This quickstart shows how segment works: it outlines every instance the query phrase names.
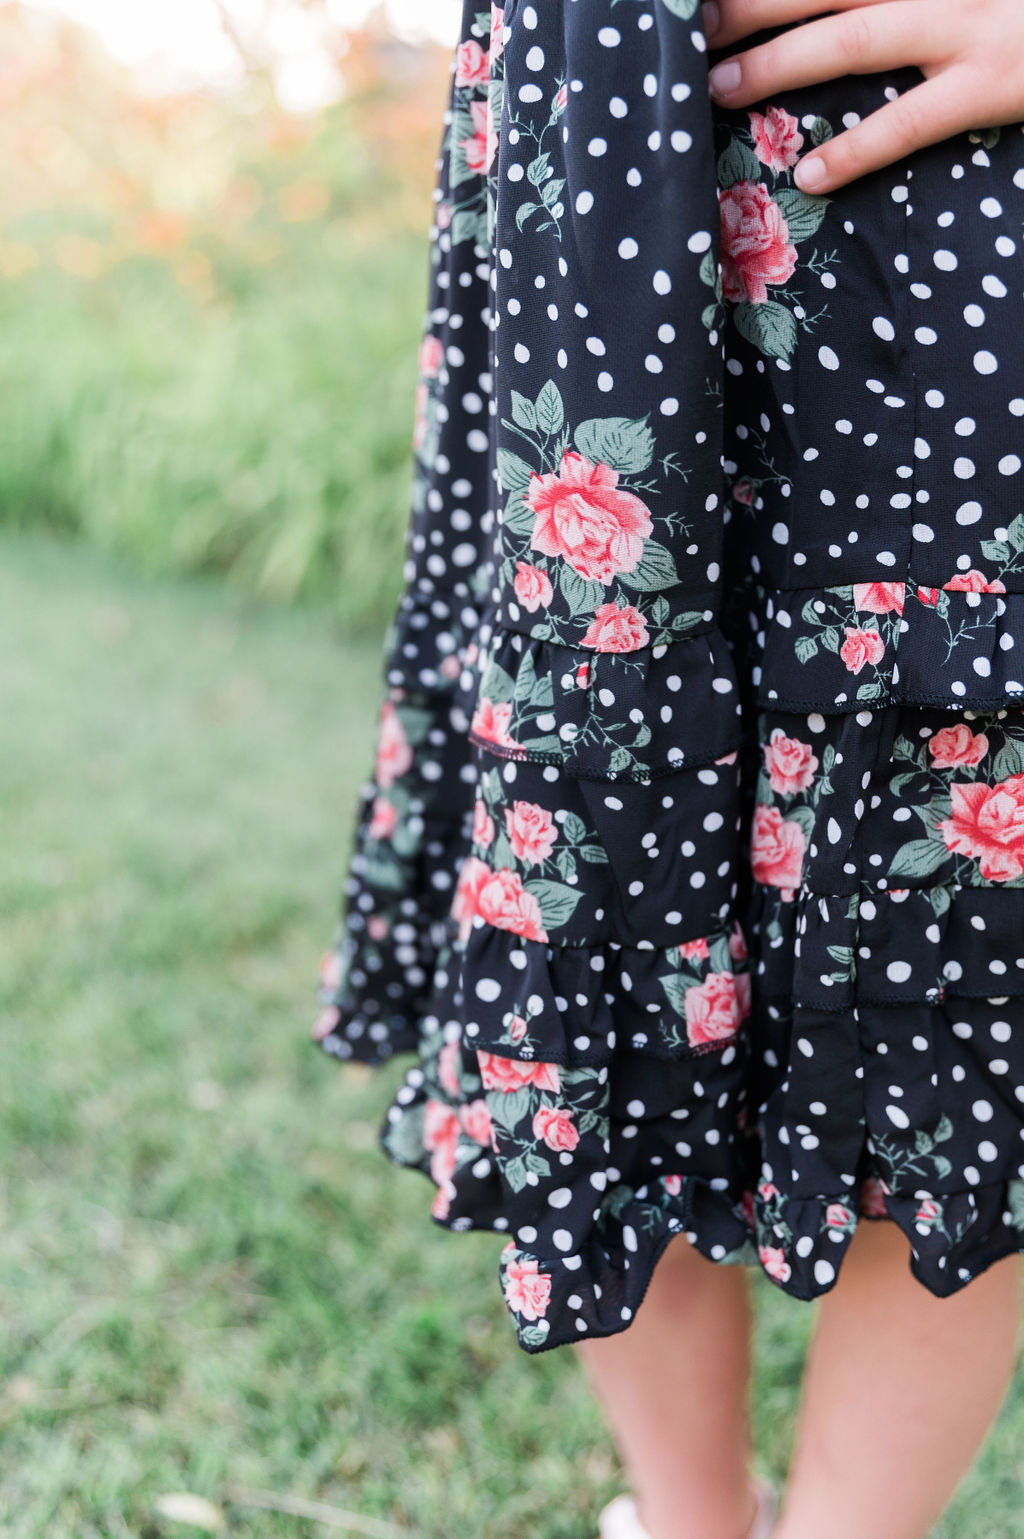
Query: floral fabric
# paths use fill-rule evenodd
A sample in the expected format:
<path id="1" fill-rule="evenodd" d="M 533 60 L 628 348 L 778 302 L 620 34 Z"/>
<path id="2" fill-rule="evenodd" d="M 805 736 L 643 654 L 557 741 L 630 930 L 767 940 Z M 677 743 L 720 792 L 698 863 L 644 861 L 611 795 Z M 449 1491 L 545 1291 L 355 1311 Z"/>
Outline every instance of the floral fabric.
<path id="1" fill-rule="evenodd" d="M 833 1286 L 857 1222 L 887 1217 L 905 1230 L 913 1275 L 934 1294 L 951 1294 L 1024 1239 L 1024 356 L 1013 320 L 1024 284 L 1024 125 L 964 134 L 823 198 L 795 188 L 796 156 L 920 80 L 915 68 L 816 85 L 740 113 L 711 108 L 697 0 L 594 0 L 480 10 L 466 2 L 441 140 L 414 430 L 415 463 L 404 592 L 388 636 L 375 765 L 362 793 L 338 942 L 324 959 L 318 1040 L 338 1059 L 412 1059 L 380 1129 L 383 1150 L 431 1178 L 436 1223 L 501 1233 L 500 1280 L 521 1346 L 532 1353 L 629 1327 L 666 1242 L 682 1232 L 712 1261 L 756 1266 L 791 1295 L 808 1300 Z"/>

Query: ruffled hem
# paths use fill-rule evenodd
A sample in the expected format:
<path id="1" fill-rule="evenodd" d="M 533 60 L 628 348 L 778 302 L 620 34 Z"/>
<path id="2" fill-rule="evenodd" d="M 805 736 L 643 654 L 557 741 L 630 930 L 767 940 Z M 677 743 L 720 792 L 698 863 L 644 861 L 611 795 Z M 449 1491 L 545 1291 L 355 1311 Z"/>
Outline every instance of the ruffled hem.
<path id="1" fill-rule="evenodd" d="M 739 1030 L 750 1011 L 750 976 L 744 937 L 732 916 L 705 937 L 661 948 L 619 944 L 550 946 L 477 922 L 459 955 L 458 976 L 462 1028 L 467 1046 L 524 1062 L 539 1061 L 567 1066 L 606 1065 L 624 1048 L 653 1058 L 676 1059 L 720 1050 Z"/>
<path id="2" fill-rule="evenodd" d="M 757 889 L 749 928 L 759 934 L 757 988 L 760 998 L 832 1012 L 847 1012 L 860 1007 L 941 1003 L 945 998 L 982 999 L 1024 996 L 1024 888 L 962 887 L 954 884 L 912 888 L 869 889 L 841 896 L 786 892 L 769 886 Z M 912 956 L 908 954 L 907 934 L 916 937 Z"/>
<path id="3" fill-rule="evenodd" d="M 474 745 L 497 757 L 556 765 L 566 774 L 590 779 L 645 781 L 680 769 L 709 764 L 738 748 L 742 735 L 740 693 L 731 651 L 722 633 L 714 629 L 627 651 L 604 651 L 552 642 L 499 627 L 489 635 L 478 663 L 478 696 L 468 736 Z"/>
<path id="4" fill-rule="evenodd" d="M 763 644 L 763 654 L 753 671 L 760 705 L 796 712 L 844 713 L 892 705 L 987 711 L 1024 704 L 1024 593 L 1005 593 L 1000 582 L 972 570 L 940 588 L 912 581 L 860 583 L 821 588 L 756 590 L 749 617 Z"/>
<path id="5" fill-rule="evenodd" d="M 777 1288 L 799 1301 L 811 1302 L 834 1288 L 858 1222 L 894 1221 L 910 1242 L 908 1263 L 914 1278 L 936 1297 L 950 1297 L 1007 1254 L 1024 1253 L 1024 1180 L 1017 1176 L 936 1197 L 920 1191 L 911 1196 L 894 1195 L 874 1174 L 863 1177 L 854 1202 L 847 1187 L 832 1195 L 788 1196 L 762 1180 L 756 1188 L 695 1173 L 663 1177 L 654 1173 L 643 1186 L 611 1186 L 601 1198 L 592 1230 L 576 1249 L 539 1249 L 510 1237 L 498 1257 L 498 1279 L 522 1349 L 533 1355 L 588 1337 L 610 1336 L 627 1328 L 644 1300 L 657 1263 L 669 1241 L 680 1233 L 710 1262 L 758 1268 Z M 397 1165 L 420 1170 L 437 1188 L 431 1215 L 434 1223 L 453 1232 L 510 1230 L 503 1194 L 488 1157 L 479 1151 L 466 1169 L 475 1184 L 472 1201 L 466 1200 L 465 1177 L 439 1178 L 431 1171 L 430 1153 L 404 1150 L 394 1128 L 410 1113 L 393 1109 L 379 1136 L 379 1145 Z"/>

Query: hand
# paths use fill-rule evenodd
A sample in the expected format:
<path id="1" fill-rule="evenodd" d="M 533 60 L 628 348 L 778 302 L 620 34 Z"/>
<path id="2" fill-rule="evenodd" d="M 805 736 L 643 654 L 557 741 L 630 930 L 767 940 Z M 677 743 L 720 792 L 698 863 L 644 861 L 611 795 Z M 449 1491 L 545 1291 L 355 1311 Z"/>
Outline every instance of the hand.
<path id="1" fill-rule="evenodd" d="M 756 31 L 802 21 L 808 22 L 716 65 L 710 75 L 712 97 L 725 107 L 743 107 L 793 89 L 844 76 L 917 66 L 927 78 L 801 159 L 794 171 L 795 181 L 808 192 L 825 193 L 962 131 L 1024 121 L 1024 0 L 828 0 L 709 0 L 702 8 L 708 45 L 718 51 Z"/>

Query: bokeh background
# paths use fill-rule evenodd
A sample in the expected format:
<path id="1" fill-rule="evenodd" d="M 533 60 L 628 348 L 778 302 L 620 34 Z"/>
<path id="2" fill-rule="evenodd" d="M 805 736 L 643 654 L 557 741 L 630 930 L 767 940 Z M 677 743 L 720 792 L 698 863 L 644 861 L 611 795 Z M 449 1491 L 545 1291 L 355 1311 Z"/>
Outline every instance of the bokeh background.
<path id="1" fill-rule="evenodd" d="M 375 1072 L 331 1063 L 310 1043 L 318 959 L 332 935 L 358 787 L 370 764 L 383 631 L 397 595 L 408 502 L 417 344 L 427 289 L 430 197 L 460 0 L 46 0 L 0 6 L 0 1528 L 9 1539 L 157 1539 L 213 1533 L 256 1539 L 337 1532 L 430 1539 L 585 1539 L 622 1476 L 575 1359 L 567 1350 L 530 1359 L 517 1348 L 497 1283 L 498 1236 L 452 1234 L 429 1222 L 430 1187 L 376 1150 L 376 1128 L 405 1064 Z M 764 1468 L 783 1473 L 811 1312 L 757 1280 L 757 1436 Z M 936 1539 L 1020 1539 L 1024 1493 L 1024 1398 L 1016 1387 L 987 1448 Z"/>

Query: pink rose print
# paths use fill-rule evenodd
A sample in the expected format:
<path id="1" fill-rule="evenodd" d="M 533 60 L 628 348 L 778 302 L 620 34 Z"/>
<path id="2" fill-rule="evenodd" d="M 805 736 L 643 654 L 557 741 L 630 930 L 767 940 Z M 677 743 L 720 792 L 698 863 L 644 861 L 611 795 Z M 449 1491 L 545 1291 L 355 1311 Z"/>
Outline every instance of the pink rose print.
<path id="1" fill-rule="evenodd" d="M 736 921 L 728 939 L 728 949 L 730 957 L 733 961 L 742 961 L 747 959 L 749 953 L 744 933 L 738 920 Z"/>
<path id="2" fill-rule="evenodd" d="M 408 771 L 413 762 L 413 755 L 403 726 L 393 702 L 385 699 L 380 712 L 377 747 L 375 777 L 378 785 L 383 789 L 391 788 L 397 779 Z"/>
<path id="3" fill-rule="evenodd" d="M 680 957 L 685 960 L 703 960 L 709 957 L 709 947 L 706 937 L 685 943 L 681 943 L 678 947 Z"/>
<path id="4" fill-rule="evenodd" d="M 750 1015 L 752 1006 L 752 980 L 749 972 L 736 974 L 734 980 L 735 986 L 736 1002 L 740 1021 L 745 1020 Z"/>
<path id="5" fill-rule="evenodd" d="M 519 746 L 510 735 L 508 730 L 512 712 L 512 702 L 496 704 L 485 696 L 481 696 L 476 705 L 471 723 L 470 730 L 478 736 L 499 746 L 514 747 Z"/>
<path id="6" fill-rule="evenodd" d="M 989 581 L 979 570 L 971 569 L 966 572 L 957 574 L 943 585 L 946 591 L 985 593 L 1005 593 L 1006 589 L 1002 581 L 996 579 Z"/>
<path id="7" fill-rule="evenodd" d="M 760 805 L 754 811 L 751 840 L 751 862 L 754 879 L 760 884 L 794 890 L 800 886 L 806 842 L 802 828 L 798 822 L 784 820 L 778 808 Z"/>
<path id="8" fill-rule="evenodd" d="M 672 1174 L 662 1178 L 664 1189 L 670 1195 L 680 1195 L 682 1188 L 682 1177 L 678 1174 Z"/>
<path id="9" fill-rule="evenodd" d="M 387 937 L 390 931 L 390 922 L 381 914 L 371 914 L 367 921 L 367 932 L 370 938 L 379 943 Z"/>
<path id="10" fill-rule="evenodd" d="M 633 651 L 648 645 L 650 638 L 644 617 L 635 606 L 627 605 L 620 608 L 615 603 L 608 603 L 597 607 L 595 617 L 581 641 L 581 645 L 593 647 L 598 651 L 620 653 Z"/>
<path id="11" fill-rule="evenodd" d="M 337 951 L 325 952 L 321 959 L 319 971 L 319 978 L 321 986 L 328 991 L 334 991 L 341 985 L 341 960 Z"/>
<path id="12" fill-rule="evenodd" d="M 464 151 L 469 170 L 477 174 L 485 174 L 489 168 L 496 144 L 493 134 L 489 133 L 490 125 L 489 99 L 485 101 L 471 101 L 470 106 L 471 119 L 474 130 L 473 135 L 459 140 L 459 145 Z"/>
<path id="13" fill-rule="evenodd" d="M 870 582 L 853 585 L 853 596 L 855 608 L 860 611 L 877 614 L 895 612 L 902 617 L 904 611 L 906 590 L 906 582 Z"/>
<path id="14" fill-rule="evenodd" d="M 340 1008 L 334 1006 L 328 1006 L 320 1013 L 312 1028 L 312 1036 L 315 1041 L 321 1042 L 334 1031 L 340 1022 L 341 1016 Z"/>
<path id="15" fill-rule="evenodd" d="M 758 1185 L 758 1193 L 765 1202 L 774 1197 L 779 1195 L 779 1188 L 772 1182 L 762 1179 Z"/>
<path id="16" fill-rule="evenodd" d="M 735 1034 L 741 1022 L 741 1009 L 737 994 L 735 976 L 725 973 L 710 973 L 702 984 L 686 991 L 684 1002 L 688 1042 L 693 1045 L 725 1039 Z"/>
<path id="17" fill-rule="evenodd" d="M 565 108 L 567 101 L 567 87 L 564 82 L 559 88 L 552 104 L 552 114 L 555 116 L 559 115 Z"/>
<path id="18" fill-rule="evenodd" d="M 884 1194 L 887 1189 L 876 1177 L 868 1176 L 861 1185 L 859 1211 L 867 1217 L 878 1217 L 885 1216 L 887 1212 L 884 1201 Z"/>
<path id="19" fill-rule="evenodd" d="M 529 866 L 540 864 L 550 856 L 558 834 L 550 812 L 536 804 L 516 800 L 512 807 L 505 809 L 506 827 L 515 857 Z"/>
<path id="20" fill-rule="evenodd" d="M 937 607 L 939 600 L 940 589 L 932 587 L 918 587 L 917 594 L 918 601 L 927 607 Z"/>
<path id="21" fill-rule="evenodd" d="M 487 1089 L 509 1092 L 532 1085 L 538 1089 L 559 1093 L 561 1085 L 557 1064 L 533 1061 L 526 1061 L 500 1056 L 479 1048 L 477 1054 L 483 1085 Z"/>
<path id="22" fill-rule="evenodd" d="M 732 498 L 744 505 L 751 506 L 754 498 L 754 483 L 748 478 L 741 478 L 732 486 Z"/>
<path id="23" fill-rule="evenodd" d="M 589 662 L 584 662 L 577 667 L 575 677 L 575 683 L 578 688 L 588 688 L 590 683 L 590 667 Z"/>
<path id="24" fill-rule="evenodd" d="M 774 1279 L 780 1282 L 785 1282 L 789 1279 L 791 1272 L 790 1264 L 786 1261 L 784 1252 L 781 1248 L 764 1246 L 758 1250 L 759 1258 L 767 1274 Z"/>
<path id="25" fill-rule="evenodd" d="M 527 1320 L 533 1321 L 543 1317 L 550 1301 L 551 1285 L 550 1276 L 539 1273 L 539 1263 L 535 1260 L 512 1260 L 507 1263 L 503 1278 L 503 1289 L 510 1308 Z"/>
<path id="26" fill-rule="evenodd" d="M 951 852 L 977 858 L 981 874 L 987 881 L 998 882 L 1013 880 L 1024 875 L 1024 775 L 1016 775 L 992 787 L 981 783 L 952 783 L 951 788 L 952 816 L 940 823 L 939 828 L 947 847 Z"/>
<path id="27" fill-rule="evenodd" d="M 928 750 L 936 766 L 942 768 L 976 766 L 989 751 L 989 741 L 984 733 L 973 734 L 966 724 L 961 724 L 940 729 L 928 741 Z"/>
<path id="28" fill-rule="evenodd" d="M 478 799 L 474 805 L 474 815 L 472 835 L 473 844 L 485 849 L 493 842 L 495 835 L 495 823 L 487 811 L 484 802 Z"/>
<path id="29" fill-rule="evenodd" d="M 460 1095 L 460 1083 L 458 1069 L 460 1052 L 458 1041 L 447 1041 L 438 1052 L 438 1080 L 444 1090 L 454 1099 Z"/>
<path id="30" fill-rule="evenodd" d="M 487 85 L 489 78 L 488 57 L 475 39 L 467 39 L 459 44 L 456 55 L 455 83 L 457 87 L 471 87 Z"/>
<path id="31" fill-rule="evenodd" d="M 428 378 L 435 378 L 439 373 L 444 357 L 444 345 L 440 338 L 428 332 L 422 339 L 419 351 L 418 365 L 420 374 Z"/>
<path id="32" fill-rule="evenodd" d="M 735 764 L 738 758 L 738 751 L 734 750 L 714 761 L 716 766 L 723 766 Z"/>
<path id="33" fill-rule="evenodd" d="M 459 1129 L 458 1119 L 452 1108 L 435 1099 L 428 1099 L 424 1111 L 423 1137 L 425 1149 L 431 1151 L 430 1172 L 433 1180 L 440 1185 L 449 1180 L 455 1168 Z"/>
<path id="34" fill-rule="evenodd" d="M 438 229 L 441 230 L 449 228 L 451 224 L 453 208 L 451 201 L 446 199 L 440 202 L 437 206 L 435 219 Z"/>
<path id="35" fill-rule="evenodd" d="M 648 506 L 636 495 L 618 488 L 618 472 L 602 462 L 594 463 L 575 451 L 564 451 L 558 473 L 531 474 L 530 487 L 525 500 L 536 515 L 530 547 L 547 556 L 563 558 L 581 576 L 607 584 L 614 575 L 635 570 L 642 557 L 644 542 L 654 528 Z"/>
<path id="36" fill-rule="evenodd" d="M 469 856 L 463 861 L 457 881 L 451 914 L 459 924 L 459 938 L 464 941 L 471 932 L 474 917 L 480 910 L 480 893 L 493 874 L 491 869 L 486 863 L 475 856 Z"/>
<path id="37" fill-rule="evenodd" d="M 458 1111 L 458 1119 L 463 1130 L 470 1139 L 484 1147 L 492 1146 L 492 1121 L 486 1101 L 479 1098 L 461 1106 Z"/>
<path id="38" fill-rule="evenodd" d="M 490 13 L 490 34 L 488 55 L 491 63 L 495 62 L 501 55 L 503 48 L 502 34 L 504 25 L 504 8 L 495 6 L 492 2 Z"/>
<path id="39" fill-rule="evenodd" d="M 416 385 L 412 446 L 415 451 L 421 450 L 426 442 L 429 423 L 428 413 L 429 393 L 426 383 L 422 380 Z"/>
<path id="40" fill-rule="evenodd" d="M 915 1213 L 915 1222 L 930 1224 L 937 1221 L 940 1211 L 936 1202 L 926 1198 Z"/>
<path id="41" fill-rule="evenodd" d="M 527 611 L 534 613 L 541 607 L 548 608 L 553 597 L 553 588 L 550 580 L 545 572 L 536 566 L 522 561 L 516 561 L 517 568 L 513 586 L 518 600 Z"/>
<path id="42" fill-rule="evenodd" d="M 372 814 L 368 829 L 369 838 L 379 840 L 387 839 L 391 837 L 398 823 L 399 816 L 397 808 L 384 797 L 376 797 L 372 806 Z"/>
<path id="43" fill-rule="evenodd" d="M 551 1149 L 558 1152 L 574 1150 L 579 1141 L 579 1132 L 573 1121 L 572 1114 L 565 1108 L 552 1108 L 547 1106 L 538 1108 L 532 1120 L 532 1129 L 535 1138 L 542 1141 Z"/>
<path id="44" fill-rule="evenodd" d="M 831 1203 L 826 1206 L 825 1220 L 827 1226 L 835 1228 L 844 1227 L 850 1222 L 852 1215 L 848 1209 L 842 1203 Z"/>
<path id="45" fill-rule="evenodd" d="M 767 284 L 784 284 L 795 272 L 798 252 L 789 239 L 788 225 L 782 211 L 762 184 L 743 179 L 722 192 L 720 205 L 723 278 L 723 294 L 728 301 L 762 303 L 768 299 Z"/>
<path id="46" fill-rule="evenodd" d="M 477 895 L 477 911 L 485 922 L 496 928 L 508 930 L 530 940 L 546 941 L 548 937 L 543 925 L 540 906 L 535 896 L 525 890 L 519 876 L 506 868 L 491 873 Z"/>
<path id="47" fill-rule="evenodd" d="M 509 1037 L 512 1043 L 518 1043 L 523 1040 L 527 1033 L 528 1025 L 526 1019 L 519 1015 L 513 1015 L 508 1028 Z"/>
<path id="48" fill-rule="evenodd" d="M 884 654 L 885 646 L 880 634 L 876 631 L 845 627 L 846 641 L 842 644 L 839 654 L 848 670 L 856 676 L 866 664 L 876 665 Z"/>
<path id="49" fill-rule="evenodd" d="M 799 130 L 797 119 L 785 111 L 771 105 L 765 115 L 753 111 L 749 112 L 755 152 L 761 163 L 776 173 L 790 169 L 795 164 L 804 142 L 804 136 Z"/>
<path id="50" fill-rule="evenodd" d="M 807 790 L 820 764 L 810 745 L 786 736 L 782 729 L 777 727 L 772 731 L 769 742 L 763 745 L 763 752 L 772 790 L 781 794 L 791 794 Z"/>

